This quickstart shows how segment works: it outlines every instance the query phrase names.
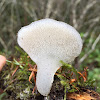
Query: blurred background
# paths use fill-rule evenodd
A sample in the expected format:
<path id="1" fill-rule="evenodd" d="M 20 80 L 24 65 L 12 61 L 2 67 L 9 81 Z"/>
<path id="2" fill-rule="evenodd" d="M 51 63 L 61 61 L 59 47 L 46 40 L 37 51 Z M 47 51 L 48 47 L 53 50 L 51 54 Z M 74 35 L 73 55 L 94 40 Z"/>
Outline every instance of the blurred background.
<path id="1" fill-rule="evenodd" d="M 76 29 L 80 34 L 82 38 L 83 42 L 83 48 L 82 52 L 78 58 L 77 57 L 73 65 L 74 66 L 79 69 L 83 69 L 84 67 L 88 67 L 89 69 L 88 78 L 97 80 L 96 81 L 95 86 L 99 87 L 98 88 L 99 93 L 100 92 L 100 88 L 99 90 L 100 84 L 100 0 L 0 0 L 0 54 L 2 54 L 8 57 L 14 55 L 14 54 L 16 51 L 15 46 L 17 46 L 17 40 L 16 42 L 17 37 L 17 33 L 20 28 L 29 24 L 32 22 L 45 18 L 50 18 L 65 22 L 71 25 L 76 28 Z"/>

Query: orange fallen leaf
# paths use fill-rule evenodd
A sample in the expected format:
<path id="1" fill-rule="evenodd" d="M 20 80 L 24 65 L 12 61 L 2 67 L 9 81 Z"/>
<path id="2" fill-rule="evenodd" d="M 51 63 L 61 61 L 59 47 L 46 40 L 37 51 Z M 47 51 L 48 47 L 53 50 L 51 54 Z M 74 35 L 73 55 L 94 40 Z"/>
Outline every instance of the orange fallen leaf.
<path id="1" fill-rule="evenodd" d="M 75 100 L 96 100 L 94 97 L 90 96 L 91 95 L 85 92 L 81 93 L 83 94 L 71 93 L 67 95 L 68 97 L 69 98 Z"/>

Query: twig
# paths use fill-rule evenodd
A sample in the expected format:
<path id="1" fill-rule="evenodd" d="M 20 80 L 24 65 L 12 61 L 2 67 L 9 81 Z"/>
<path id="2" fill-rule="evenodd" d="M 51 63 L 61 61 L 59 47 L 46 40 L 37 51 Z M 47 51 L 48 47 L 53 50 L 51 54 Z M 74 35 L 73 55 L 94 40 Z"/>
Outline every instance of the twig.
<path id="1" fill-rule="evenodd" d="M 73 18 L 72 22 L 73 20 L 73 26 L 77 29 L 78 28 L 78 24 L 76 18 L 77 20 L 76 15 L 76 8 L 78 4 L 79 4 L 81 0 L 77 0 L 75 1 L 77 2 L 73 1 L 73 9 L 72 10 Z M 74 2 L 75 2 L 75 3 L 74 4 Z"/>
<path id="2" fill-rule="evenodd" d="M 85 8 L 84 8 L 82 13 L 80 17 L 80 20 L 83 20 L 84 17 L 88 11 L 93 5 L 94 7 L 94 3 L 95 5 L 97 1 L 95 0 L 94 0 L 91 2 L 90 3 L 91 0 L 89 0 Z"/>
<path id="3" fill-rule="evenodd" d="M 45 18 L 49 18 L 52 11 L 53 5 L 54 0 L 48 0 L 47 6 L 46 10 L 47 8 Z"/>
<path id="4" fill-rule="evenodd" d="M 80 59 L 79 63 L 82 63 L 88 56 L 90 54 L 94 51 L 96 46 L 100 39 L 100 33 L 94 42 L 90 50 L 91 51 L 89 51 Z"/>
<path id="5" fill-rule="evenodd" d="M 35 11 L 33 7 L 33 6 L 32 4 L 31 11 L 29 8 L 27 3 L 25 2 L 23 6 L 23 7 L 28 14 L 29 14 L 32 19 L 33 17 L 35 21 L 36 20 L 38 19 Z"/>
<path id="6" fill-rule="evenodd" d="M 14 76 L 14 75 L 18 69 L 19 67 L 18 65 L 12 74 L 11 77 Z"/>
<path id="7" fill-rule="evenodd" d="M 6 51 L 7 51 L 7 46 L 1 37 L 0 38 L 0 42 Z"/>
<path id="8" fill-rule="evenodd" d="M 97 2 L 97 0 L 88 0 L 88 3 L 87 4 L 80 15 L 80 18 L 78 20 L 79 25 L 79 29 L 82 27 L 84 19 L 90 8 L 91 9 Z"/>
<path id="9" fill-rule="evenodd" d="M 92 28 L 94 27 L 94 25 L 95 25 L 99 22 L 100 18 L 99 19 L 95 19 L 93 23 L 91 23 L 87 31 L 86 32 L 83 37 L 83 44 L 88 36 L 89 36 L 91 29 L 93 29 L 93 30 L 94 31 L 96 30 Z M 93 33 L 94 32 L 92 32 L 92 33 Z"/>

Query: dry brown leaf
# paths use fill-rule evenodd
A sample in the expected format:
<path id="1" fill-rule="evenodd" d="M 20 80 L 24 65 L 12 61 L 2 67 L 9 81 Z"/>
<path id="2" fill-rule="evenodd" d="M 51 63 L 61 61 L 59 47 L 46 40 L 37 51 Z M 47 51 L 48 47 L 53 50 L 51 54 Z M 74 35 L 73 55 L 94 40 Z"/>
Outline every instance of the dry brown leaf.
<path id="1" fill-rule="evenodd" d="M 88 92 L 75 93 L 68 93 L 67 95 L 68 99 L 69 99 L 72 100 L 70 99 L 74 100 L 72 99 L 77 100 L 100 100 L 100 95 L 94 91 L 90 90 L 89 91 L 91 92 L 86 91 Z M 95 95 L 95 96 L 92 95 L 96 94 Z"/>

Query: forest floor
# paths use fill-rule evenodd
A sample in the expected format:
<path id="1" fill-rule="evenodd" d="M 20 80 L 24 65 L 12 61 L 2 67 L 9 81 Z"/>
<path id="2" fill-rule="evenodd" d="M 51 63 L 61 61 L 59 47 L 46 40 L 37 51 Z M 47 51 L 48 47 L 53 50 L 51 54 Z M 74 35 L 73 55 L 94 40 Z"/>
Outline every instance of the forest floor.
<path id="1" fill-rule="evenodd" d="M 85 87 L 87 88 L 83 87 L 80 87 L 81 90 L 79 91 L 74 92 L 70 93 L 66 91 L 66 100 L 100 100 L 100 94 L 99 94 L 96 92 L 95 91 L 93 88 L 87 87 L 89 88 Z M 49 100 L 64 100 L 64 94 L 65 96 L 64 91 L 64 87 L 58 82 L 57 84 L 57 79 L 53 84 L 51 91 L 49 95 Z M 4 92 L 5 87 L 3 86 L 3 82 L 4 81 L 0 82 L 0 94 L 2 97 L 0 100 L 22 100 L 19 98 L 20 99 L 16 99 L 16 94 L 12 92 L 14 91 L 6 91 Z M 34 92 L 37 92 L 37 95 L 34 96 L 34 95 L 26 99 L 21 99 L 24 100 L 44 100 L 44 96 L 40 95 L 37 91 Z M 7 94 L 3 97 L 2 93 L 3 94 L 6 93 L 4 94 Z"/>

